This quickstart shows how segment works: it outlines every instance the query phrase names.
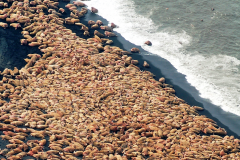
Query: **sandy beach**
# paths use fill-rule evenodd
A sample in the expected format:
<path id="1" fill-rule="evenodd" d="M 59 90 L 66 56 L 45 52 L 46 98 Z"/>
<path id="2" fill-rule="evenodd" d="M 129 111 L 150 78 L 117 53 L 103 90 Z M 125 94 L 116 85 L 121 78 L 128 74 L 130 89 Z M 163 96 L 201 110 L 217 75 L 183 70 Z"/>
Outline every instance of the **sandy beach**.
<path id="1" fill-rule="evenodd" d="M 8 16 L 1 20 L 2 46 L 9 46 L 1 53 L 5 53 L 4 58 L 14 60 L 5 63 L 1 73 L 2 77 L 0 84 L 1 89 L 0 126 L 2 142 L 0 154 L 1 158 L 12 159 L 25 159 L 29 157 L 39 159 L 131 159 L 135 160 L 150 159 L 238 159 L 240 155 L 238 134 L 240 133 L 237 122 L 238 117 L 223 111 L 205 100 L 200 98 L 197 92 L 186 81 L 183 75 L 179 74 L 167 61 L 159 57 L 147 55 L 141 48 L 128 42 L 118 33 L 105 31 L 99 28 L 108 25 L 107 21 L 97 15 L 97 8 L 92 8 L 92 12 L 84 7 L 84 1 L 71 3 L 65 2 L 43 1 L 12 2 L 2 8 L 1 13 Z M 11 47 L 7 35 L 19 35 L 11 41 L 23 51 L 18 56 L 5 54 L 15 52 L 18 47 Z M 133 47 L 140 49 L 140 53 L 129 53 Z M 6 23 L 5 19 L 14 17 L 13 22 Z M 149 69 L 143 66 L 144 60 L 149 64 Z M 6 24 L 10 27 L 3 29 Z M 24 58 L 25 62 L 19 59 Z M 110 35 L 114 37 L 106 37 Z"/>

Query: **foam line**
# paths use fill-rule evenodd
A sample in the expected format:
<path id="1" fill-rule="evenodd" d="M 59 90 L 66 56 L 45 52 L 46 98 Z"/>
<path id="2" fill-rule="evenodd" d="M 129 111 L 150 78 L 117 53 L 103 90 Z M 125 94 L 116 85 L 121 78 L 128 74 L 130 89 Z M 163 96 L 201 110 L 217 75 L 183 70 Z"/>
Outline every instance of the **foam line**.
<path id="1" fill-rule="evenodd" d="M 127 40 L 141 47 L 152 54 L 155 54 L 167 60 L 181 73 L 186 75 L 187 81 L 199 91 L 201 97 L 208 99 L 214 104 L 219 106 L 224 110 L 240 116 L 240 108 L 238 104 L 240 104 L 240 99 L 238 95 L 240 91 L 239 81 L 240 77 L 237 66 L 239 66 L 240 62 L 237 58 L 225 55 L 202 55 L 196 51 L 195 53 L 189 53 L 184 50 L 184 48 L 191 44 L 191 37 L 184 31 L 181 33 L 174 33 L 174 30 L 170 33 L 162 31 L 158 31 L 158 26 L 154 24 L 149 15 L 145 17 L 137 14 L 134 10 L 134 3 L 129 0 L 105 0 L 103 1 L 95 0 L 85 1 L 89 9 L 93 6 L 98 8 L 99 12 L 98 14 L 106 19 L 110 22 L 113 22 L 120 27 L 113 29 L 122 35 Z M 143 45 L 146 40 L 151 40 L 152 46 Z"/>

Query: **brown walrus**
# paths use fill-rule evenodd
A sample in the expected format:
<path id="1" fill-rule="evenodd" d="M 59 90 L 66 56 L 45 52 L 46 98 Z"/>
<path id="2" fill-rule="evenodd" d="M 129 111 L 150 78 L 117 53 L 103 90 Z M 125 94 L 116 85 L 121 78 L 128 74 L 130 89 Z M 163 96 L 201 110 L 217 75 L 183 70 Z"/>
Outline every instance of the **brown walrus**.
<path id="1" fill-rule="evenodd" d="M 105 36 L 110 37 L 112 37 L 117 36 L 117 35 L 111 32 L 105 31 Z"/>
<path id="2" fill-rule="evenodd" d="M 111 27 L 107 26 L 100 26 L 100 29 L 107 31 L 113 31 L 113 29 Z"/>
<path id="3" fill-rule="evenodd" d="M 100 26 L 104 24 L 103 23 L 101 20 L 97 20 L 96 23 L 97 24 Z"/>
<path id="4" fill-rule="evenodd" d="M 74 4 L 79 7 L 79 6 L 82 7 L 83 7 L 87 5 L 82 2 L 78 1 L 73 1 L 73 5 Z"/>
<path id="5" fill-rule="evenodd" d="M 101 38 L 105 37 L 104 36 L 103 34 L 96 30 L 94 31 L 94 35 L 96 35 Z"/>
<path id="6" fill-rule="evenodd" d="M 84 36 L 90 36 L 89 32 L 88 31 L 84 31 L 83 35 L 84 33 Z"/>
<path id="7" fill-rule="evenodd" d="M 150 46 L 153 44 L 149 41 L 147 41 L 143 44 L 146 44 Z"/>
<path id="8" fill-rule="evenodd" d="M 87 28 L 84 24 L 81 29 L 81 30 L 88 31 L 89 30 L 88 27 Z"/>
<path id="9" fill-rule="evenodd" d="M 98 24 L 95 24 L 91 26 L 91 29 L 98 29 L 99 28 Z"/>
<path id="10" fill-rule="evenodd" d="M 117 27 L 118 26 L 113 23 L 111 23 L 111 27 L 114 28 L 115 28 Z"/>
<path id="11" fill-rule="evenodd" d="M 111 40 L 109 40 L 105 42 L 107 43 L 105 44 L 109 45 L 113 43 L 113 41 Z"/>
<path id="12" fill-rule="evenodd" d="M 21 45 L 27 45 L 27 40 L 25 39 L 20 39 Z"/>
<path id="13" fill-rule="evenodd" d="M 96 22 L 92 20 L 89 20 L 88 23 L 88 25 L 92 25 L 96 24 Z"/>
<path id="14" fill-rule="evenodd" d="M 141 51 L 139 49 L 134 47 L 134 48 L 131 49 L 131 52 L 134 53 L 139 53 Z"/>
<path id="15" fill-rule="evenodd" d="M 97 9 L 93 7 L 91 7 L 91 12 L 94 13 L 98 13 L 98 9 Z"/>
<path id="16" fill-rule="evenodd" d="M 133 53 L 126 51 L 122 51 L 120 52 L 124 55 L 129 55 Z"/>
<path id="17" fill-rule="evenodd" d="M 9 25 L 15 28 L 16 31 L 17 28 L 21 28 L 21 25 L 18 23 L 12 23 Z"/>

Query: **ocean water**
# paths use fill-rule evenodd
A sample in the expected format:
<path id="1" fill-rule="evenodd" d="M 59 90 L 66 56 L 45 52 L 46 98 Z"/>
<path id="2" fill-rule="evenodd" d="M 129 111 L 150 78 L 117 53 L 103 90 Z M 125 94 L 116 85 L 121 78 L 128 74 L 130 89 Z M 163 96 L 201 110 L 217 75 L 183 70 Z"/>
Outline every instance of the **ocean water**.
<path id="1" fill-rule="evenodd" d="M 186 76 L 187 81 L 199 91 L 201 97 L 208 99 L 212 103 L 220 107 L 225 111 L 240 115 L 240 71 L 240 15 L 239 2 L 236 0 L 223 1 L 215 0 L 209 1 L 205 0 L 201 1 L 183 0 L 103 0 L 92 0 L 90 1 L 85 1 L 89 9 L 93 6 L 99 10 L 98 14 L 106 19 L 110 22 L 113 22 L 120 27 L 114 30 L 121 34 L 127 40 L 142 47 L 146 52 L 139 54 L 154 54 L 168 60 L 178 71 Z M 152 41 L 152 46 L 143 45 L 146 40 Z"/>

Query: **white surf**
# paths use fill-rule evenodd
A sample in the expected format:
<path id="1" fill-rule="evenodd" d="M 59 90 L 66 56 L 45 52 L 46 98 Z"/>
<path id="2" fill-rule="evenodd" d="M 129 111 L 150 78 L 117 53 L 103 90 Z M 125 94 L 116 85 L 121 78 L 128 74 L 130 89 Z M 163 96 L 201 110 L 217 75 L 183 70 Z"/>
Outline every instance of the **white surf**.
<path id="1" fill-rule="evenodd" d="M 170 33 L 162 31 L 156 31 L 159 26 L 156 26 L 148 16 L 141 16 L 137 14 L 134 9 L 134 3 L 130 0 L 92 0 L 83 2 L 88 5 L 88 8 L 94 7 L 98 9 L 98 14 L 111 23 L 112 21 L 120 27 L 113 30 L 120 33 L 124 38 L 132 43 L 140 46 L 145 50 L 152 54 L 155 54 L 169 61 L 178 71 L 186 76 L 187 81 L 199 91 L 201 97 L 208 99 L 214 104 L 219 106 L 224 110 L 240 116 L 240 98 L 238 95 L 240 91 L 240 75 L 237 73 L 239 69 L 236 67 L 240 65 L 240 61 L 234 57 L 223 55 L 216 55 L 210 56 L 202 55 L 197 52 L 193 53 L 187 53 L 183 48 L 191 44 L 191 37 L 185 32 L 172 34 L 174 30 Z M 150 40 L 153 45 L 151 46 L 144 45 L 145 40 Z"/>

